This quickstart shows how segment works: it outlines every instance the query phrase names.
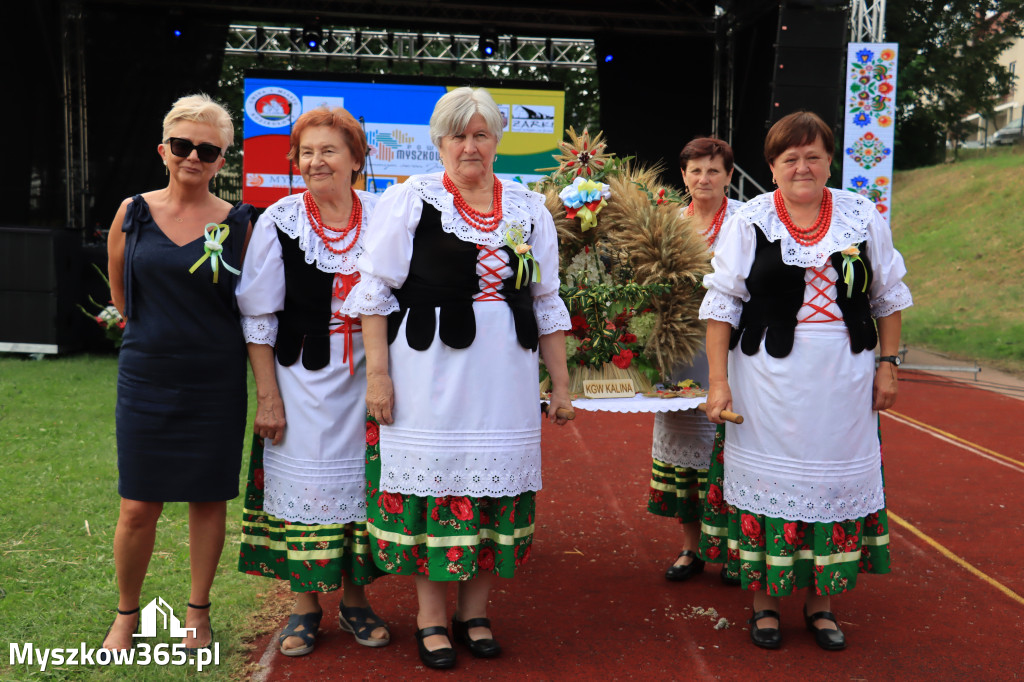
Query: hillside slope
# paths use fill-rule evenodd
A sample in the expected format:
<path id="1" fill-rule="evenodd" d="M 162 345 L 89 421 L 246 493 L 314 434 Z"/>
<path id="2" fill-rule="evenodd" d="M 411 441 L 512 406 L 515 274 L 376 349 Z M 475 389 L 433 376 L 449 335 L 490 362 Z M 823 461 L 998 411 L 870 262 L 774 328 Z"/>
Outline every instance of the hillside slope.
<path id="1" fill-rule="evenodd" d="M 1024 370 L 1024 280 L 1021 276 L 1024 263 L 1024 149 L 1018 147 L 962 162 L 904 172 L 895 174 L 892 222 L 895 244 L 905 257 L 908 269 L 907 282 L 914 296 L 916 306 L 904 312 L 904 342 L 966 358 L 988 361 L 993 365 L 1013 370 Z"/>

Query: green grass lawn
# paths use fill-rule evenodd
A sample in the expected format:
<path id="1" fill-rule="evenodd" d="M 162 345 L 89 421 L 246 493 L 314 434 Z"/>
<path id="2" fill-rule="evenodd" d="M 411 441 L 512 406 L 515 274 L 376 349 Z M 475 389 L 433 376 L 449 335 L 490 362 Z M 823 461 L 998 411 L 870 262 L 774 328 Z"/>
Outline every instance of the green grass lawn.
<path id="1" fill-rule="evenodd" d="M 36 361 L 19 356 L 0 356 L 0 520 L 0 647 L 0 679 L 106 679 L 159 680 L 201 676 L 175 667 L 52 667 L 40 675 L 37 667 L 10 666 L 10 644 L 32 642 L 37 648 L 98 647 L 113 618 L 117 598 L 112 543 L 118 508 L 114 415 L 117 357 L 81 355 Z M 253 617 L 277 590 L 273 583 L 236 572 L 242 497 L 229 502 L 227 541 L 212 595 L 212 623 L 221 648 L 221 665 L 201 672 L 202 679 L 219 680 L 238 678 L 245 665 L 245 642 L 255 637 L 263 619 Z M 186 503 L 167 504 L 159 522 L 155 551 L 143 590 L 142 605 L 160 595 L 183 620 L 188 594 L 189 575 Z"/>
<path id="2" fill-rule="evenodd" d="M 1024 254 L 1024 227 L 1020 212 L 1024 201 L 1024 148 L 1018 146 L 975 154 L 973 158 L 956 163 L 895 174 L 892 222 L 895 244 L 905 257 L 908 269 L 907 281 L 916 304 L 903 313 L 904 342 L 918 346 L 1016 371 L 1024 371 L 1024 282 L 1019 275 Z"/>

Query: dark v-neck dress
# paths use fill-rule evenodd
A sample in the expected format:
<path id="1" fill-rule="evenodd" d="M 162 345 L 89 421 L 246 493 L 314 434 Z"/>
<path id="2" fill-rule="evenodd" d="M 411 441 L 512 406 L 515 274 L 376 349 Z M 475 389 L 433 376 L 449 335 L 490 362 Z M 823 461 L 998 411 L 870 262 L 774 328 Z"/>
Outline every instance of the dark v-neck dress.
<path id="1" fill-rule="evenodd" d="M 223 501 L 237 496 L 246 417 L 246 349 L 234 296 L 237 277 L 221 266 L 215 285 L 209 258 L 192 273 L 188 270 L 204 253 L 205 236 L 179 247 L 158 228 L 143 197 L 136 195 L 126 211 L 123 227 L 125 234 L 125 304 L 127 320 L 119 361 L 116 420 L 120 496 L 142 501 Z M 240 270 L 245 235 L 253 207 L 240 203 L 232 208 L 224 221 L 231 229 L 221 251 L 225 262 Z"/>

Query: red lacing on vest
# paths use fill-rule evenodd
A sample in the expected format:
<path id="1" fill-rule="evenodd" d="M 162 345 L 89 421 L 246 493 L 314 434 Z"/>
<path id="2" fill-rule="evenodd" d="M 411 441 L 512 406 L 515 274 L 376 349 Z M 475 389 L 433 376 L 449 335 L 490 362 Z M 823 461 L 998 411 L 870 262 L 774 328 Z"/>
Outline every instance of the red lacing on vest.
<path id="1" fill-rule="evenodd" d="M 832 305 L 836 305 L 836 300 L 827 294 L 836 284 L 838 280 L 838 274 L 828 263 L 820 268 L 807 268 L 814 276 L 805 284 L 815 291 L 814 295 L 801 306 L 800 312 L 808 311 L 804 318 L 798 317 L 798 323 L 817 323 L 842 321 L 842 319 L 828 309 Z M 836 279 L 830 279 L 830 273 L 836 275 Z"/>
<path id="2" fill-rule="evenodd" d="M 503 281 L 498 271 L 505 266 L 498 254 L 500 247 L 492 249 L 482 245 L 477 245 L 477 249 L 482 252 L 479 256 L 478 262 L 486 272 L 480 276 L 481 292 L 473 297 L 475 301 L 505 301 L 504 296 L 497 290 Z M 487 261 L 493 257 L 499 264 L 497 269 L 491 267 Z"/>
<path id="3" fill-rule="evenodd" d="M 332 327 L 329 334 L 344 333 L 344 341 L 342 362 L 349 362 L 350 375 L 354 375 L 353 340 L 353 334 L 361 331 L 361 323 L 359 319 L 346 316 L 337 311 L 331 314 L 331 321 Z M 342 303 L 360 280 L 359 272 L 349 274 L 335 273 L 332 296 Z"/>

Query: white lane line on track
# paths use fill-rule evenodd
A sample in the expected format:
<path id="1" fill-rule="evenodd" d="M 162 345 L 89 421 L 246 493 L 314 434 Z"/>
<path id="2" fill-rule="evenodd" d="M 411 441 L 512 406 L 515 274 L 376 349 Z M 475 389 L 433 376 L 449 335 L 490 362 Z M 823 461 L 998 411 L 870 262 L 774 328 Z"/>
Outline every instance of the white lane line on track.
<path id="1" fill-rule="evenodd" d="M 890 413 L 886 410 L 883 415 L 897 422 L 928 434 L 937 439 L 953 445 L 1020 473 L 1024 474 L 1024 468 L 1011 459 L 1002 459 L 976 447 L 949 437 L 939 430 Z"/>
<path id="2" fill-rule="evenodd" d="M 254 682 L 265 682 L 272 670 L 272 662 L 279 649 L 277 642 L 278 637 L 274 634 L 270 639 L 266 648 L 261 657 L 259 664 L 259 668 L 249 679 Z"/>

